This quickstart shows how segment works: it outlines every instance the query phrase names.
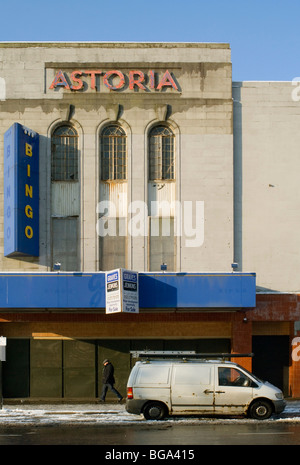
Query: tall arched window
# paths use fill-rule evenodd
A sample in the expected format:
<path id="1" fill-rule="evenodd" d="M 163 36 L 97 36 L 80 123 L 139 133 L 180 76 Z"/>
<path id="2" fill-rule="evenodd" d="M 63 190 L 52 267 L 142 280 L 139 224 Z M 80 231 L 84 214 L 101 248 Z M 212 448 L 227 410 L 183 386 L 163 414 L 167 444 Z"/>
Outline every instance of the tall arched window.
<path id="1" fill-rule="evenodd" d="M 127 189 L 127 139 L 125 131 L 117 124 L 112 123 L 104 128 L 100 134 L 100 180 L 99 191 L 100 205 L 108 201 L 109 208 L 105 210 L 105 214 L 101 215 L 99 222 L 103 227 L 103 232 L 100 227 L 98 231 L 99 237 L 99 270 L 107 270 L 117 268 L 126 268 L 127 252 Z"/>
<path id="2" fill-rule="evenodd" d="M 153 181 L 156 180 L 174 180 L 175 176 L 174 161 L 175 163 L 174 150 L 174 135 L 170 128 L 161 125 L 159 126 L 155 126 L 151 131 L 149 135 L 149 180 Z"/>
<path id="3" fill-rule="evenodd" d="M 60 262 L 60 269 L 64 271 L 76 271 L 80 270 L 80 229 L 79 225 L 80 217 L 80 197 L 79 164 L 78 133 L 74 127 L 66 124 L 62 124 L 53 131 L 51 139 L 51 213 L 52 220 L 51 222 L 52 266 Z"/>
<path id="4" fill-rule="evenodd" d="M 148 242 L 148 267 L 149 271 L 159 271 L 162 264 L 166 264 L 169 271 L 175 271 L 176 267 L 176 245 L 174 233 L 174 226 L 175 210 L 173 201 L 176 197 L 175 172 L 175 137 L 171 129 L 167 126 L 163 124 L 159 124 L 150 130 L 148 142 L 148 208 L 149 221 Z"/>
<path id="5" fill-rule="evenodd" d="M 126 162 L 126 135 L 123 129 L 117 125 L 112 125 L 105 127 L 101 134 L 101 181 L 122 180 L 126 180 L 127 175 Z"/>

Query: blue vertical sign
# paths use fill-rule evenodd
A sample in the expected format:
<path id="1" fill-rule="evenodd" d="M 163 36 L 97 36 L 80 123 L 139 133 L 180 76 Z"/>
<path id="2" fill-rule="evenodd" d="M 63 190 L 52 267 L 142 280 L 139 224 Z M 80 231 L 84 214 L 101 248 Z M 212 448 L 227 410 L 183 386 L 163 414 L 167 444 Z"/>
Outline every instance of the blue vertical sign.
<path id="1" fill-rule="evenodd" d="M 4 134 L 4 256 L 30 255 L 35 256 L 39 256 L 39 135 L 35 132 L 15 122 Z"/>

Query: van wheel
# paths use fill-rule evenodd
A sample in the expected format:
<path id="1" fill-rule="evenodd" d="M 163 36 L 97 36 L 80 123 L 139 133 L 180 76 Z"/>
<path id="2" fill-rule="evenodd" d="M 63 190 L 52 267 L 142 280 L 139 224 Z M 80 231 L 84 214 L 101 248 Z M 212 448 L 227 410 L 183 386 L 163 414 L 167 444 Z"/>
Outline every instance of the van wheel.
<path id="1" fill-rule="evenodd" d="M 158 402 L 152 402 L 148 404 L 147 404 L 143 412 L 144 416 L 146 420 L 160 420 L 166 417 L 166 409 L 164 405 Z"/>
<path id="2" fill-rule="evenodd" d="M 250 408 L 250 417 L 254 419 L 260 420 L 264 420 L 269 418 L 272 415 L 273 411 L 271 404 L 267 401 L 263 400 L 258 400 L 253 403 Z"/>

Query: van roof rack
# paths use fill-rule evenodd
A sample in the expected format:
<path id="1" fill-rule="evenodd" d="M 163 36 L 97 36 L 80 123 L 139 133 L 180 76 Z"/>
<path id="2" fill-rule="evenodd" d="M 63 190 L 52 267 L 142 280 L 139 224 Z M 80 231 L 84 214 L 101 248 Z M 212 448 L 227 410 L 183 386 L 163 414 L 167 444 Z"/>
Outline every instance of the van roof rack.
<path id="1" fill-rule="evenodd" d="M 221 359 L 229 358 L 248 357 L 252 357 L 255 355 L 252 353 L 243 354 L 223 353 L 197 353 L 194 351 L 150 351 L 147 350 L 143 351 L 130 351 L 134 359 L 135 358 L 140 358 L 144 359 L 155 358 L 194 358 L 199 359 L 204 358 L 202 359 L 215 358 L 223 358 Z"/>

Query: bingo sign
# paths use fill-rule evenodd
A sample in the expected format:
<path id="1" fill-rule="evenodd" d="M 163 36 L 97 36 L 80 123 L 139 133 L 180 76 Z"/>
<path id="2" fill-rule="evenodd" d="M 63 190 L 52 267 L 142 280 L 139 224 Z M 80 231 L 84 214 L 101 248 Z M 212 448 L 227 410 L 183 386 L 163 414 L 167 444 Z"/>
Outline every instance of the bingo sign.
<path id="1" fill-rule="evenodd" d="M 39 135 L 30 129 L 18 123 L 14 123 L 4 134 L 4 256 L 11 257 L 24 254 L 34 256 L 39 256 Z"/>
<path id="2" fill-rule="evenodd" d="M 118 269 L 106 272 L 106 280 L 105 284 L 106 294 L 106 313 L 109 314 L 124 312 L 125 313 L 139 313 L 139 303 L 138 280 L 138 272 L 122 269 Z"/>

